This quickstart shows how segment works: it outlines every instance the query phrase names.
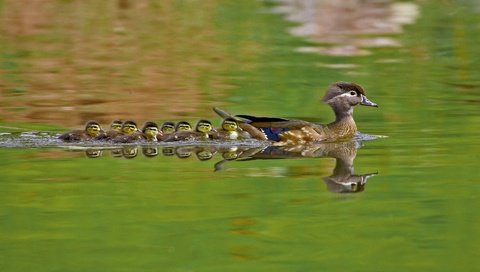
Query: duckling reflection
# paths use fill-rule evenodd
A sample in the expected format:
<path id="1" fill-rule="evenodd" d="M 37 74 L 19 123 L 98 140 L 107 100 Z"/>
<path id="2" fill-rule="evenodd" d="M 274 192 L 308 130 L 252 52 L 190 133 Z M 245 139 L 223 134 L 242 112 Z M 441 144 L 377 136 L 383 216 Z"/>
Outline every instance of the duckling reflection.
<path id="1" fill-rule="evenodd" d="M 113 157 L 120 158 L 118 157 L 123 157 L 123 148 L 117 148 L 113 149 L 109 152 L 111 152 L 111 156 Z"/>
<path id="2" fill-rule="evenodd" d="M 366 182 L 369 178 L 378 174 L 377 172 L 358 175 L 354 174 L 353 162 L 356 156 L 357 150 L 361 146 L 360 142 L 351 141 L 349 142 L 327 143 L 287 147 L 279 146 L 268 146 L 257 152 L 250 149 L 234 155 L 227 151 L 223 160 L 214 165 L 215 171 L 222 170 L 226 162 L 234 160 L 239 161 L 243 161 L 261 159 L 284 159 L 307 158 L 317 158 L 326 157 L 335 158 L 336 162 L 332 175 L 323 178 L 329 191 L 337 193 L 355 193 L 364 191 Z"/>
<path id="3" fill-rule="evenodd" d="M 175 148 L 175 154 L 178 158 L 183 159 L 189 158 L 193 153 L 195 149 L 195 147 L 189 146 L 180 146 Z"/>
<path id="4" fill-rule="evenodd" d="M 101 156 L 102 156 L 102 150 L 94 149 L 88 149 L 85 151 L 85 155 L 89 158 L 97 158 Z"/>
<path id="5" fill-rule="evenodd" d="M 122 149 L 122 154 L 124 158 L 131 159 L 135 158 L 138 154 L 138 148 L 135 146 L 124 146 Z"/>
<path id="6" fill-rule="evenodd" d="M 209 160 L 214 156 L 217 151 L 215 147 L 211 146 L 207 146 L 209 147 L 197 147 L 195 154 L 198 160 L 201 161 L 205 161 Z"/>
<path id="7" fill-rule="evenodd" d="M 166 147 L 162 148 L 162 154 L 165 156 L 171 156 L 175 155 L 175 148 L 173 147 Z"/>
<path id="8" fill-rule="evenodd" d="M 214 172 L 223 170 L 224 165 L 229 161 L 245 159 L 246 158 L 251 158 L 249 157 L 260 152 L 265 148 L 263 147 L 250 148 L 248 147 L 239 147 L 233 146 L 231 147 L 227 147 L 219 149 L 219 153 L 220 152 L 223 159 L 215 164 L 214 167 Z"/>
<path id="9" fill-rule="evenodd" d="M 159 154 L 159 152 L 158 147 L 154 146 L 143 146 L 142 149 L 142 154 L 146 157 L 150 157 L 148 158 L 155 157 Z"/>

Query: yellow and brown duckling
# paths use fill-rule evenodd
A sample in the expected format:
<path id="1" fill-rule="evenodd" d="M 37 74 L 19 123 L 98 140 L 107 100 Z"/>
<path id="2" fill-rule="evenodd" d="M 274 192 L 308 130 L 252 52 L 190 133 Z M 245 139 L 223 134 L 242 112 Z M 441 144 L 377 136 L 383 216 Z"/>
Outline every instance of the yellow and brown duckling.
<path id="1" fill-rule="evenodd" d="M 260 131 L 263 135 L 263 139 L 277 142 L 281 145 L 294 145 L 324 141 L 331 141 L 352 138 L 357 132 L 357 128 L 353 116 L 353 108 L 358 105 L 378 107 L 375 103 L 367 99 L 364 89 L 359 84 L 344 82 L 336 82 L 328 87 L 325 95 L 322 100 L 330 106 L 334 112 L 336 117 L 335 121 L 325 125 L 305 121 L 271 117 L 258 117 L 247 115 L 238 115 L 234 118 L 247 128 L 241 127 L 251 133 Z M 223 117 L 232 117 L 229 114 L 217 108 L 213 110 Z M 254 127 L 257 131 L 252 130 Z"/>
<path id="2" fill-rule="evenodd" d="M 231 117 L 227 117 L 222 121 L 221 128 L 220 128 L 213 133 L 212 134 L 212 138 L 222 140 L 235 140 L 246 139 L 251 138 L 251 135 L 247 132 L 243 130 L 238 126 L 238 122 L 233 118 Z"/>
<path id="3" fill-rule="evenodd" d="M 157 135 L 157 139 L 158 141 L 162 141 L 166 139 L 171 134 L 175 132 L 175 123 L 170 121 L 167 121 L 162 124 L 159 132 Z"/>
<path id="4" fill-rule="evenodd" d="M 136 123 L 134 121 L 128 120 L 122 124 L 121 131 L 123 135 L 130 135 L 139 132 L 139 130 Z"/>
<path id="5" fill-rule="evenodd" d="M 184 131 L 192 131 L 192 128 L 190 123 L 186 121 L 181 121 L 177 123 L 175 127 L 175 132 Z"/>
<path id="6" fill-rule="evenodd" d="M 207 120 L 199 120 L 196 125 L 194 131 L 188 129 L 189 123 L 183 121 L 178 123 L 177 126 L 179 129 L 164 140 L 168 142 L 173 141 L 198 140 L 202 140 L 209 139 L 213 128 L 211 122 Z M 182 125 L 181 123 L 186 123 L 186 124 Z M 183 130 L 180 128 L 183 127 Z"/>
<path id="7" fill-rule="evenodd" d="M 59 139 L 68 142 L 82 141 L 89 140 L 93 140 L 104 132 L 98 122 L 92 120 L 87 122 L 84 130 L 74 130 L 63 134 L 59 136 Z"/>
<path id="8" fill-rule="evenodd" d="M 120 120 L 114 120 L 110 125 L 110 129 L 101 134 L 96 137 L 96 140 L 110 140 L 123 134 L 122 131 L 122 126 L 123 122 Z"/>
<path id="9" fill-rule="evenodd" d="M 137 127 L 136 123 L 132 121 L 127 121 L 123 124 L 122 129 L 123 135 L 116 137 L 113 141 L 117 143 L 129 143 L 142 140 L 153 141 L 157 141 L 158 127 L 156 123 L 149 121 L 145 122 L 143 126 L 141 132 Z"/>

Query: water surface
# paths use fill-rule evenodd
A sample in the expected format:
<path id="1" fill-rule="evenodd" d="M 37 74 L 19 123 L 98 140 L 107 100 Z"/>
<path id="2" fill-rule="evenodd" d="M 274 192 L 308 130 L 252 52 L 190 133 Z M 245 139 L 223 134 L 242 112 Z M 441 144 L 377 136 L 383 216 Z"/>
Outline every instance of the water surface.
<path id="1" fill-rule="evenodd" d="M 235 145 L 141 146 L 104 147 L 41 145 L 0 147 L 0 265 L 3 271 L 272 271 L 474 271 L 480 266 L 477 245 L 480 241 L 479 193 L 480 69 L 480 7 L 476 1 L 351 1 L 351 7 L 338 6 L 334 1 L 295 1 L 297 10 L 289 8 L 290 1 L 209 1 L 198 2 L 167 1 L 37 2 L 20 7 L 19 1 L 3 1 L 1 6 L 0 79 L 0 132 L 14 135 L 20 133 L 45 137 L 79 126 L 92 117 L 106 125 L 114 118 L 131 118 L 140 122 L 208 118 L 219 124 L 210 106 L 220 106 L 234 113 L 301 118 L 326 123 L 334 118 L 328 106 L 318 103 L 327 85 L 339 80 L 357 82 L 365 88 L 369 99 L 379 104 L 379 109 L 356 107 L 355 115 L 361 133 L 389 136 L 373 140 L 336 143 L 288 150 Z M 328 25 L 329 17 L 345 23 Z M 340 14 L 350 20 L 337 19 Z"/>

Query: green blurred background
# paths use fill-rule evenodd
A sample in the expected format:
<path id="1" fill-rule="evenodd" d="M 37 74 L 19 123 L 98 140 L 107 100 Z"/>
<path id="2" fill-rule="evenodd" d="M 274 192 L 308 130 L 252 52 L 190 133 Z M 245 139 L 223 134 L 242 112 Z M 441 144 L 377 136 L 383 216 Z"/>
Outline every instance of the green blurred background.
<path id="1" fill-rule="evenodd" d="M 332 158 L 230 162 L 224 171 L 213 172 L 213 165 L 220 157 L 207 161 L 162 156 L 127 159 L 114 157 L 107 152 L 97 159 L 86 158 L 83 152 L 68 152 L 62 148 L 0 148 L 0 263 L 1 271 L 268 271 L 408 271 L 475 271 L 480 266 L 478 245 L 480 224 L 478 213 L 480 129 L 480 5 L 478 1 L 306 1 L 143 0 L 93 1 L 57 0 L 47 1 L 0 1 L 0 132 L 44 131 L 53 133 L 80 127 L 89 119 L 96 119 L 106 125 L 115 118 L 157 121 L 208 118 L 220 122 L 210 108 L 218 105 L 232 112 L 299 118 L 324 122 L 332 121 L 331 109 L 319 102 L 327 86 L 336 80 L 359 82 L 380 108 L 356 108 L 355 117 L 362 133 L 385 135 L 389 137 L 364 143 L 355 160 L 356 173 L 379 172 L 360 194 L 339 195 L 328 191 L 322 178 L 331 175 L 335 162 Z"/>

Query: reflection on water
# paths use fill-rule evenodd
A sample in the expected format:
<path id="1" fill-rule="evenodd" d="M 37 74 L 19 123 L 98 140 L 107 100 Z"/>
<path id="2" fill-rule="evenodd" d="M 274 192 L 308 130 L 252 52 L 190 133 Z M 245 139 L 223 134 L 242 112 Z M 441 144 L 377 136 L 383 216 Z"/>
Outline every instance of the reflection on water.
<path id="1" fill-rule="evenodd" d="M 98 158 L 104 156 L 109 156 L 119 158 L 132 159 L 138 156 L 140 152 L 144 157 L 153 158 L 161 154 L 164 156 L 174 156 L 182 160 L 194 157 L 199 161 L 204 161 L 215 160 L 216 154 L 221 158 L 213 164 L 213 172 L 224 171 L 229 167 L 235 167 L 234 162 L 258 160 L 293 159 L 312 158 L 335 158 L 335 165 L 330 176 L 323 177 L 328 190 L 335 193 L 354 193 L 364 191 L 367 180 L 371 177 L 377 175 L 377 172 L 358 175 L 354 173 L 354 160 L 357 154 L 357 150 L 361 145 L 361 141 L 347 141 L 349 142 L 327 143 L 312 144 L 303 146 L 267 146 L 253 147 L 229 145 L 230 146 L 201 145 L 183 146 L 131 145 L 112 148 L 88 147 L 83 148 L 87 158 Z M 82 149 L 77 149 L 76 152 L 82 152 Z M 277 161 L 280 166 L 282 161 Z M 182 167 L 180 161 L 178 167 Z"/>
<path id="2" fill-rule="evenodd" d="M 279 0 L 280 5 L 272 9 L 273 12 L 285 13 L 287 20 L 301 24 L 289 29 L 291 34 L 308 38 L 326 46 L 308 47 L 301 47 L 296 50 L 303 52 L 314 52 L 326 55 L 343 56 L 358 56 L 371 54 L 367 48 L 376 47 L 398 47 L 400 43 L 390 35 L 401 33 L 403 24 L 413 24 L 419 13 L 417 5 L 412 2 L 374 1 L 363 1 L 359 0 L 337 1 L 293 0 Z"/>

